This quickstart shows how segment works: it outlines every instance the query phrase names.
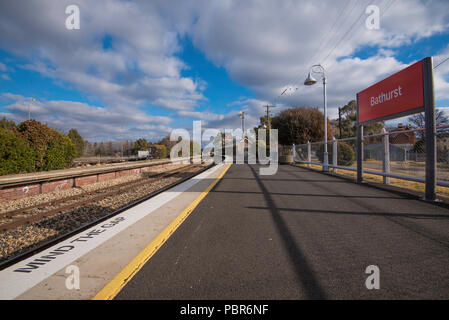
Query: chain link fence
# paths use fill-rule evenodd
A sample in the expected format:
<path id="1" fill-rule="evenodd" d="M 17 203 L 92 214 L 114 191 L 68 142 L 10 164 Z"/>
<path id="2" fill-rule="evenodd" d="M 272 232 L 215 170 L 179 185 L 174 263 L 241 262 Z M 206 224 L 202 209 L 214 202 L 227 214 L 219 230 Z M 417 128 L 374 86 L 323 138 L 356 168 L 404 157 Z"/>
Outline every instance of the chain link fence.
<path id="1" fill-rule="evenodd" d="M 387 184 L 391 184 L 391 179 L 403 179 L 403 185 L 414 182 L 423 183 L 425 178 L 426 160 L 426 151 L 424 129 L 413 129 L 409 130 L 398 128 L 398 130 L 379 134 L 364 136 L 363 141 L 363 160 L 364 178 Z M 342 139 L 335 139 L 328 142 L 328 160 L 330 171 L 337 174 L 343 173 L 355 179 L 357 167 L 356 147 L 357 143 L 356 137 Z M 449 187 L 449 125 L 437 127 L 436 141 L 437 157 L 437 184 L 444 187 Z M 294 159 L 296 163 L 306 165 L 310 167 L 323 167 L 324 153 L 324 142 L 313 142 L 294 146 Z"/>

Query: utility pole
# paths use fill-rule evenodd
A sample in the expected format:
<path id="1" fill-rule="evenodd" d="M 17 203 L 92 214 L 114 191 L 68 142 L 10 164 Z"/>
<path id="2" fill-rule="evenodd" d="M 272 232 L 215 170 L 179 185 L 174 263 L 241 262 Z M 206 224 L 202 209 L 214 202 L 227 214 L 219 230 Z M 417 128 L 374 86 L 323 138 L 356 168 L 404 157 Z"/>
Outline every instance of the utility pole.
<path id="1" fill-rule="evenodd" d="M 340 140 L 342 138 L 342 134 L 341 121 L 341 109 L 339 106 L 338 110 L 339 120 L 339 136 Z"/>
<path id="2" fill-rule="evenodd" d="M 269 110 L 275 106 L 266 105 L 265 108 L 266 108 L 267 126 L 268 129 L 271 130 L 271 125 L 270 112 Z"/>

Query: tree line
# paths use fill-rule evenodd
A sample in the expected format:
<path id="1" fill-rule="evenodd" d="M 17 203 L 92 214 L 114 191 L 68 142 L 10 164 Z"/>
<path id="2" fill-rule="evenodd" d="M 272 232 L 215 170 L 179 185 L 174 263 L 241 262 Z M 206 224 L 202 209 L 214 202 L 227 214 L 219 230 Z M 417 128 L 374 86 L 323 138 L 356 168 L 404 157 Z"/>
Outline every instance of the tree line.
<path id="1" fill-rule="evenodd" d="M 12 121 L 3 118 L 0 122 L 0 175 L 6 174 L 28 172 L 44 171 L 58 169 L 62 169 L 70 167 L 77 154 L 76 146 L 68 136 L 35 120 L 29 120 L 22 122 L 17 125 Z"/>
<path id="2" fill-rule="evenodd" d="M 75 158 L 93 156 L 130 156 L 137 155 L 138 151 L 144 151 L 152 147 L 156 148 L 158 158 L 167 158 L 171 149 L 177 142 L 170 141 L 169 137 L 165 137 L 157 143 L 152 143 L 142 138 L 135 141 L 130 141 L 118 142 L 114 141 L 100 142 L 90 142 L 82 137 L 75 128 L 70 129 L 66 134 L 63 132 L 50 127 L 35 120 L 29 120 L 16 124 L 14 121 L 3 118 L 0 121 L 0 175 L 19 173 L 34 172 L 70 168 Z"/>

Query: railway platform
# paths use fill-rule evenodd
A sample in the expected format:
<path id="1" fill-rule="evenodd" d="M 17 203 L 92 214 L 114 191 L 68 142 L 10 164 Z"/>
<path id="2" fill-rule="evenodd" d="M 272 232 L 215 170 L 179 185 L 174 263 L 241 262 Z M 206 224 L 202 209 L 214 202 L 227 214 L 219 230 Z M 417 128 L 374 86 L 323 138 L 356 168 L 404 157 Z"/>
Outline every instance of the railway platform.
<path id="1" fill-rule="evenodd" d="M 121 213 L 12 266 L 0 271 L 0 299 L 92 299 L 125 268 L 138 268 L 133 261 L 143 251 L 148 255 L 142 259 L 148 259 L 154 251 L 158 249 L 190 213 L 194 203 L 206 194 L 228 167 L 228 165 L 223 164 L 215 166 L 200 174 Z M 66 283 L 70 269 L 79 274 L 79 288 L 68 289 Z"/>
<path id="2" fill-rule="evenodd" d="M 259 176 L 259 165 L 229 165 L 223 164 L 212 168 L 166 192 L 51 248 L 0 272 L 0 298 L 5 299 L 219 299 L 233 300 L 296 299 L 449 299 L 449 209 L 399 193 L 353 182 L 300 167 L 280 166 L 278 172 L 271 176 Z M 79 270 L 80 288 L 73 290 L 66 288 L 69 277 L 68 266 Z M 379 287 L 374 288 L 367 285 L 371 270 L 378 270 Z"/>

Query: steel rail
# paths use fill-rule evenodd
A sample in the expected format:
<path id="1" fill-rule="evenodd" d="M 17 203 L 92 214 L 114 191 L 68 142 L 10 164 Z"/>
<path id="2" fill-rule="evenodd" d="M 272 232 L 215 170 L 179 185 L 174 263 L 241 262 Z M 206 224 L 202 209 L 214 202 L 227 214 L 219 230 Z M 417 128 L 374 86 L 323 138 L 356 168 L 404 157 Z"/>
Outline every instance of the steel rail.
<path id="1" fill-rule="evenodd" d="M 153 192 L 120 208 L 109 213 L 104 216 L 68 232 L 47 241 L 45 241 L 30 249 L 24 251 L 12 257 L 3 260 L 0 264 L 0 271 L 27 258 L 52 246 L 77 234 L 92 227 L 141 203 L 180 184 L 198 175 L 216 165 L 213 163 L 188 176 L 181 179 L 175 182 Z"/>
<path id="2" fill-rule="evenodd" d="M 137 183 L 162 176 L 165 174 L 179 171 L 180 167 L 175 169 L 157 173 L 149 176 L 126 182 L 109 187 L 103 188 L 89 192 L 84 191 L 83 193 L 63 198 L 59 199 L 52 200 L 42 203 L 5 212 L 0 213 L 0 218 L 11 218 L 19 214 L 26 214 L 29 210 L 42 207 L 49 206 L 53 206 L 60 203 L 66 202 L 91 195 L 96 194 L 103 194 L 106 189 L 114 188 L 114 189 Z"/>
<path id="3" fill-rule="evenodd" d="M 79 195 L 79 201 L 58 207 L 45 211 L 36 213 L 26 212 L 31 210 L 26 210 L 21 214 L 30 214 L 29 216 L 10 222 L 0 225 L 0 229 L 3 231 L 11 230 L 26 224 L 30 224 L 38 221 L 44 218 L 53 216 L 71 209 L 82 207 L 87 204 L 94 202 L 97 202 L 106 198 L 112 197 L 128 191 L 136 187 L 150 184 L 156 181 L 173 176 L 177 174 L 181 173 L 198 166 L 186 166 L 186 167 L 175 169 L 168 172 L 164 172 L 158 177 L 143 178 L 136 181 L 132 181 L 124 186 L 120 185 L 115 186 L 114 191 L 98 192 L 93 192 L 94 196 L 89 198 L 89 193 Z M 43 203 L 40 207 L 44 207 Z M 145 180 L 144 184 L 141 183 Z M 74 200 L 72 199 L 67 201 Z"/>

